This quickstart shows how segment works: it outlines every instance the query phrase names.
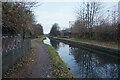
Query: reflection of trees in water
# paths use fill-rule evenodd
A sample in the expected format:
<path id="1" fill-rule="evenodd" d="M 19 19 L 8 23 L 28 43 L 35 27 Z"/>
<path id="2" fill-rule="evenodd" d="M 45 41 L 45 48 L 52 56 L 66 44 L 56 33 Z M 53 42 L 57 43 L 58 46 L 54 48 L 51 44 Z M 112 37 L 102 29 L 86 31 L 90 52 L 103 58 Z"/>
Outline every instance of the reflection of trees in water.
<path id="1" fill-rule="evenodd" d="M 117 64 L 105 64 L 105 65 L 101 67 L 98 67 L 96 68 L 96 72 L 99 77 L 106 78 L 118 78 L 119 73 L 118 75 L 119 71 L 119 69 Z"/>
<path id="2" fill-rule="evenodd" d="M 76 61 L 77 64 L 78 62 L 79 70 L 79 75 L 80 73 L 79 77 L 84 78 L 102 78 L 100 77 L 104 78 L 117 77 L 118 75 L 118 69 L 117 65 L 112 63 L 113 64 L 108 64 L 108 61 L 107 63 L 103 63 L 103 60 L 102 59 L 104 58 L 100 59 L 101 57 L 95 54 L 92 54 L 94 53 L 88 51 L 84 49 L 79 49 L 81 48 L 77 49 L 79 48 L 70 48 L 70 52 L 72 56 L 73 55 Z"/>
<path id="3" fill-rule="evenodd" d="M 53 40 L 55 39 L 50 39 L 50 42 L 53 47 L 57 50 L 59 49 L 59 41 Z"/>

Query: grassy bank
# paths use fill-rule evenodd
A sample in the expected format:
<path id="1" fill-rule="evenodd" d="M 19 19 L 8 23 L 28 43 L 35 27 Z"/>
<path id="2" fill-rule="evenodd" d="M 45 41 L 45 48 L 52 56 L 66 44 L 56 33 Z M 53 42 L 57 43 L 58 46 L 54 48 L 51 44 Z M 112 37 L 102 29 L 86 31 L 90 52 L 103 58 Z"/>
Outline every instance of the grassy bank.
<path id="1" fill-rule="evenodd" d="M 95 45 L 109 48 L 118 49 L 118 43 L 117 42 L 107 41 L 109 42 L 105 41 L 107 42 L 103 41 L 92 40 L 86 39 L 81 39 L 71 38 L 71 40 L 82 42 L 89 44 L 91 44 Z"/>
<path id="2" fill-rule="evenodd" d="M 49 45 L 44 45 L 47 47 L 49 56 L 52 64 L 52 71 L 53 75 L 57 78 L 73 78 L 73 75 L 72 74 L 64 63 L 61 59 L 57 52 L 56 51 L 53 47 Z"/>
<path id="3" fill-rule="evenodd" d="M 42 45 L 43 44 L 43 40 L 47 38 L 43 36 L 43 37 L 40 38 L 39 41 Z"/>
<path id="4" fill-rule="evenodd" d="M 51 38 L 62 41 L 63 42 L 67 44 L 69 44 L 73 46 L 81 47 L 91 51 L 91 49 L 95 51 L 99 51 L 103 52 L 107 55 L 115 57 L 118 57 L 120 54 L 119 55 L 120 51 L 117 47 L 112 48 L 109 46 L 105 46 L 93 43 L 90 43 L 90 41 L 81 41 L 74 39 L 67 38 L 69 39 L 65 38 L 62 38 L 52 37 Z M 117 45 L 117 44 L 116 43 L 116 45 Z"/>
<path id="5" fill-rule="evenodd" d="M 55 78 L 73 78 L 73 75 L 72 74 L 67 67 L 60 57 L 55 49 L 55 48 L 52 47 L 52 46 L 45 44 L 45 45 L 48 50 L 48 54 L 50 58 L 51 62 L 52 66 L 51 64 L 52 68 L 52 73 Z M 40 43 L 42 43 L 44 38 L 41 38 L 40 41 Z"/>
<path id="6" fill-rule="evenodd" d="M 116 42 L 106 42 L 94 40 L 87 39 L 83 39 L 69 38 L 62 38 L 52 37 L 58 39 L 62 39 L 74 42 L 80 43 L 84 43 L 92 45 L 99 46 L 107 48 L 118 49 L 118 43 Z"/>

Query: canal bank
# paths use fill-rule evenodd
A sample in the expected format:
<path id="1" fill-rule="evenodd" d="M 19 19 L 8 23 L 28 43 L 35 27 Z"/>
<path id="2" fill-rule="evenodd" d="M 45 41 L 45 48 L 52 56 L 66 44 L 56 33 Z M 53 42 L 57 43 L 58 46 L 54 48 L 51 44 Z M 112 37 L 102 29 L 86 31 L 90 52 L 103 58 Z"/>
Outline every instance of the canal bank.
<path id="1" fill-rule="evenodd" d="M 50 59 L 52 69 L 52 73 L 55 78 L 70 78 L 74 80 L 75 80 L 73 75 L 70 71 L 68 67 L 66 65 L 62 60 L 55 49 L 53 49 L 55 48 L 50 45 L 46 44 L 44 44 L 44 41 L 46 38 L 44 37 L 40 39 L 39 42 L 45 45 L 45 46 L 47 49 L 48 55 Z"/>
<path id="2" fill-rule="evenodd" d="M 119 76 L 119 70 L 120 66 L 118 62 L 119 62 L 117 57 L 113 57 L 108 55 L 104 55 L 108 53 L 98 51 L 94 51 L 94 49 L 89 50 L 84 48 L 78 47 L 77 48 L 76 44 L 71 45 L 67 43 L 62 42 L 61 40 L 57 40 L 52 38 L 46 38 L 44 41 L 44 43 L 48 44 L 54 47 L 63 61 L 67 66 L 70 70 L 76 79 L 77 78 L 118 78 Z M 99 54 L 100 53 L 102 54 Z"/>
<path id="3" fill-rule="evenodd" d="M 88 43 L 82 42 L 75 40 L 68 39 L 64 38 L 60 38 L 54 37 L 49 36 L 49 38 L 50 38 L 62 41 L 63 42 L 69 44 L 73 46 L 75 46 L 88 49 L 89 50 L 94 49 L 95 52 L 95 50 L 98 51 L 104 52 L 109 54 L 105 54 L 107 55 L 114 56 L 119 58 L 120 54 L 120 50 L 118 47 L 118 49 L 106 47 L 98 45 Z"/>

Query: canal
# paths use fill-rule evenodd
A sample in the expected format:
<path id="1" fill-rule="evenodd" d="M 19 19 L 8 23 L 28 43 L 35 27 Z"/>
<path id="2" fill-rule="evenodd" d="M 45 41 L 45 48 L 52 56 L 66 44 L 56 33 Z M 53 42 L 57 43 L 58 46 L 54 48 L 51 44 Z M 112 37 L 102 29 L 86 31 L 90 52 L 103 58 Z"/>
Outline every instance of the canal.
<path id="1" fill-rule="evenodd" d="M 92 51 L 78 47 L 72 46 L 68 44 L 66 44 L 60 41 L 54 39 L 46 38 L 44 41 L 44 43 L 51 45 L 56 49 L 59 54 L 59 55 L 64 62 L 70 70 L 75 77 L 78 78 L 118 78 L 119 76 L 119 71 L 120 73 L 119 69 L 120 65 L 118 63 L 118 59 L 115 57 L 114 57 L 107 55 L 106 56 L 104 52 L 96 51 L 92 50 Z M 107 54 L 108 54 L 110 53 L 105 53 Z M 104 54 L 102 54 L 103 52 Z"/>

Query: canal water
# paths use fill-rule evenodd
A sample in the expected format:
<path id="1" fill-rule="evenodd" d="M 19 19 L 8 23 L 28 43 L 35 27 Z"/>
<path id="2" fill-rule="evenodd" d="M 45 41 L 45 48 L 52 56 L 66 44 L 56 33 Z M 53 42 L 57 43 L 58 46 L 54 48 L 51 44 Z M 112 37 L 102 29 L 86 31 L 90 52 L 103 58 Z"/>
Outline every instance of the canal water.
<path id="1" fill-rule="evenodd" d="M 69 44 L 66 44 L 57 40 L 53 39 L 46 38 L 46 40 L 44 40 L 44 43 L 51 45 L 56 49 L 59 54 L 59 55 L 64 62 L 70 70 L 75 77 L 78 78 L 118 78 L 119 76 L 119 71 L 120 73 L 119 69 L 120 65 L 118 63 L 118 59 L 116 57 L 108 56 L 110 55 L 101 54 L 102 52 L 99 53 L 99 50 L 98 52 L 90 51 L 86 49 L 70 46 Z M 108 54 L 107 52 L 106 54 Z"/>

